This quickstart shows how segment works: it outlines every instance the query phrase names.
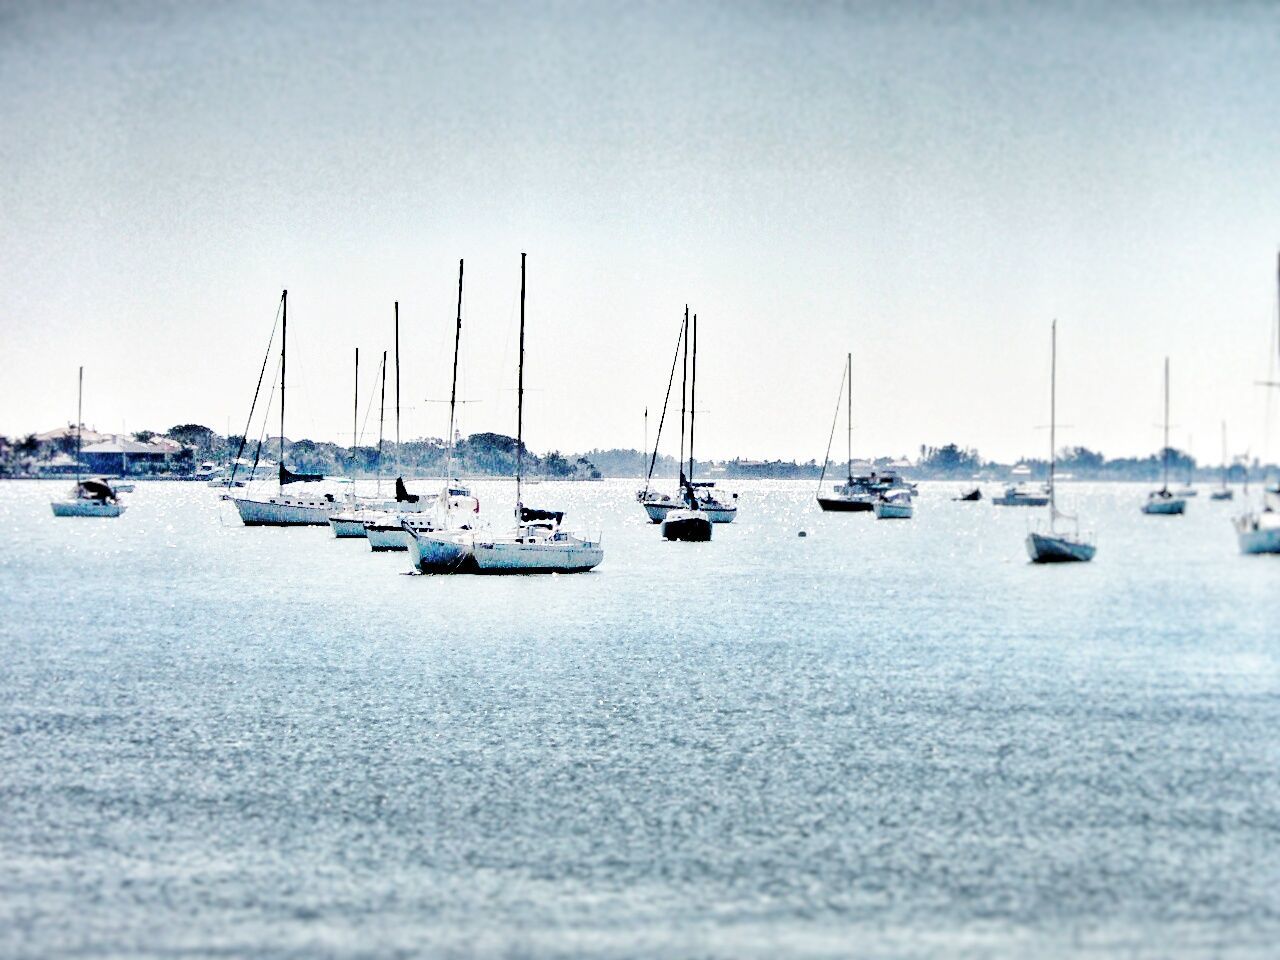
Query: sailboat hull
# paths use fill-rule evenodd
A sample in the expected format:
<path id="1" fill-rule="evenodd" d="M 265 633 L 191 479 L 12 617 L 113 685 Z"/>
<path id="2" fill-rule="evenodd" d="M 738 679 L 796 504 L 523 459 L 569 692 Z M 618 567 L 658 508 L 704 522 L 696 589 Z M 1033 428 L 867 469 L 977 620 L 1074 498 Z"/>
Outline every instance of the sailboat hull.
<path id="1" fill-rule="evenodd" d="M 1149 515 L 1157 515 L 1162 516 L 1181 515 L 1185 513 L 1186 501 L 1180 498 L 1158 498 L 1149 500 L 1142 506 L 1142 513 Z"/>
<path id="2" fill-rule="evenodd" d="M 673 511 L 686 509 L 685 505 L 677 501 L 644 501 L 643 505 L 651 522 L 660 523 Z M 700 504 L 698 509 L 705 514 L 711 523 L 732 523 L 736 518 L 738 507 L 721 505 L 715 506 Z"/>
<path id="3" fill-rule="evenodd" d="M 591 570 L 603 561 L 603 550 L 599 545 L 575 539 L 528 542 L 512 541 L 477 542 L 474 546 L 473 559 L 476 573 L 493 575 L 498 574 L 575 573 Z"/>
<path id="4" fill-rule="evenodd" d="M 441 574 L 475 572 L 474 548 L 469 534 L 425 533 L 414 534 L 406 530 L 409 540 L 408 549 L 414 569 L 422 574 Z"/>
<path id="5" fill-rule="evenodd" d="M 1235 523 L 1240 551 L 1245 555 L 1280 554 L 1280 516 L 1265 513 L 1261 515 L 1251 514 L 1238 518 Z"/>
<path id="6" fill-rule="evenodd" d="M 872 512 L 874 505 L 870 495 L 864 495 L 856 498 L 840 498 L 818 497 L 818 503 L 823 512 Z"/>
<path id="7" fill-rule="evenodd" d="M 1213 491 L 1210 496 L 1210 499 L 1214 501 L 1232 501 L 1234 496 L 1234 490 L 1226 489 L 1222 490 Z"/>
<path id="8" fill-rule="evenodd" d="M 329 517 L 329 524 L 336 538 L 362 538 L 366 536 L 365 524 L 363 517 L 357 514 L 337 514 Z"/>
<path id="9" fill-rule="evenodd" d="M 328 526 L 330 515 L 341 507 L 333 500 L 292 499 L 287 497 L 262 500 L 247 498 L 233 498 L 244 525 L 249 526 Z"/>
<path id="10" fill-rule="evenodd" d="M 712 537 L 712 525 L 710 519 L 700 511 L 681 510 L 672 512 L 662 523 L 662 535 L 667 541 L 688 542 L 709 542 Z"/>
<path id="11" fill-rule="evenodd" d="M 877 501 L 873 507 L 875 515 L 878 519 L 911 519 L 913 515 L 913 505 L 909 502 L 904 503 Z"/>
<path id="12" fill-rule="evenodd" d="M 404 551 L 409 548 L 409 534 L 399 525 L 366 522 L 364 526 L 365 534 L 371 550 L 375 552 Z"/>
<path id="13" fill-rule="evenodd" d="M 118 517 L 126 510 L 125 505 L 117 502 L 101 501 L 86 499 L 75 499 L 63 501 L 54 501 L 50 503 L 54 517 Z"/>
<path id="14" fill-rule="evenodd" d="M 1053 563 L 1086 562 L 1092 560 L 1096 552 L 1096 545 L 1065 537 L 1033 532 L 1028 534 L 1026 541 L 1026 548 L 1031 562 L 1043 564 Z"/>

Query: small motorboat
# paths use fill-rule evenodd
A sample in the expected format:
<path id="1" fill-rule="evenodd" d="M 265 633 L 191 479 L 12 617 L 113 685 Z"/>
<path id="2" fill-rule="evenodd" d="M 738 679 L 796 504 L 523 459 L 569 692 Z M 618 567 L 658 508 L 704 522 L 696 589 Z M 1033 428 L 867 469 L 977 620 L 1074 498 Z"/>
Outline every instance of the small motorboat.
<path id="1" fill-rule="evenodd" d="M 1017 506 L 1040 507 L 1049 505 L 1049 494 L 1029 489 L 1023 484 L 1014 484 L 1007 487 L 1002 495 L 992 499 L 992 504 L 1000 506 Z"/>
<path id="2" fill-rule="evenodd" d="M 958 496 L 952 498 L 954 502 L 977 502 L 982 500 L 981 487 L 976 486 L 967 490 L 962 490 Z"/>
<path id="3" fill-rule="evenodd" d="M 1211 491 L 1210 498 L 1213 501 L 1231 501 L 1234 497 L 1234 491 L 1230 487 Z"/>
<path id="4" fill-rule="evenodd" d="M 913 506 L 912 499 L 909 493 L 905 491 L 898 491 L 893 493 L 881 495 L 873 504 L 873 509 L 877 519 L 911 519 L 913 515 Z"/>

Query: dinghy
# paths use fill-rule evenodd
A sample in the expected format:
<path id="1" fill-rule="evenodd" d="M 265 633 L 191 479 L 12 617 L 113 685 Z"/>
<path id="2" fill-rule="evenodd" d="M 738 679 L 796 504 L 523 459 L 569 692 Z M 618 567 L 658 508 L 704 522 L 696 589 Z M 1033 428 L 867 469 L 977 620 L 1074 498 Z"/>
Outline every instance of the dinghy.
<path id="1" fill-rule="evenodd" d="M 879 496 L 873 504 L 873 510 L 877 519 L 911 519 L 913 515 L 913 505 L 911 495 L 903 490 Z"/>

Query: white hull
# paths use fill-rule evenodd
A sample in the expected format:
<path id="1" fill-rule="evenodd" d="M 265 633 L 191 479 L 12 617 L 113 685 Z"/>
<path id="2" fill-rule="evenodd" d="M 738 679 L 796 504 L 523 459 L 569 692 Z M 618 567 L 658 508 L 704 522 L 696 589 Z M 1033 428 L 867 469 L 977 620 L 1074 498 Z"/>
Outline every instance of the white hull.
<path id="1" fill-rule="evenodd" d="M 1089 562 L 1096 553 L 1096 545 L 1083 541 L 1053 534 L 1042 534 L 1033 532 L 1029 534 L 1026 540 L 1026 548 L 1032 563 Z"/>
<path id="2" fill-rule="evenodd" d="M 879 519 L 911 519 L 913 515 L 913 506 L 909 503 L 893 503 L 878 501 L 873 504 L 874 515 Z"/>
<path id="3" fill-rule="evenodd" d="M 686 510 L 685 504 L 678 501 L 671 500 L 667 501 L 641 501 L 651 522 L 659 523 L 666 519 L 667 515 L 674 510 Z M 732 523 L 736 518 L 738 507 L 732 505 L 711 506 L 706 504 L 699 504 L 699 511 L 705 514 L 711 523 Z"/>
<path id="4" fill-rule="evenodd" d="M 117 502 L 102 501 L 87 499 L 75 499 L 51 502 L 52 512 L 55 517 L 118 517 L 126 510 L 125 505 Z"/>
<path id="5" fill-rule="evenodd" d="M 473 546 L 470 532 L 428 532 L 415 535 L 406 531 L 409 541 L 408 548 L 413 567 L 420 573 L 453 573 L 474 571 Z"/>
<path id="6" fill-rule="evenodd" d="M 328 521 L 335 538 L 361 538 L 366 537 L 365 520 L 362 514 L 356 513 L 344 513 L 330 516 Z"/>
<path id="7" fill-rule="evenodd" d="M 341 509 L 341 504 L 329 499 L 295 498 L 284 496 L 262 500 L 247 498 L 233 498 L 242 520 L 246 526 L 307 526 L 327 526 L 331 514 Z"/>
<path id="8" fill-rule="evenodd" d="M 1181 515 L 1185 513 L 1186 501 L 1176 497 L 1167 498 L 1151 498 L 1142 506 L 1142 513 L 1149 515 Z"/>
<path id="9" fill-rule="evenodd" d="M 383 524 L 366 523 L 363 528 L 371 550 L 376 552 L 393 551 L 404 551 L 409 549 L 410 536 L 401 526 L 393 527 Z"/>
<path id="10" fill-rule="evenodd" d="M 1247 555 L 1280 554 L 1280 515 L 1271 512 L 1260 514 L 1249 514 L 1238 518 L 1235 523 L 1241 553 Z"/>
<path id="11" fill-rule="evenodd" d="M 496 539 L 491 542 L 477 541 L 474 545 L 474 561 L 477 572 L 490 574 L 501 573 L 521 574 L 558 572 L 562 573 L 585 572 L 597 566 L 603 559 L 603 549 L 599 544 L 581 540 L 568 534 L 558 533 L 547 539 L 520 540 L 516 539 Z"/>

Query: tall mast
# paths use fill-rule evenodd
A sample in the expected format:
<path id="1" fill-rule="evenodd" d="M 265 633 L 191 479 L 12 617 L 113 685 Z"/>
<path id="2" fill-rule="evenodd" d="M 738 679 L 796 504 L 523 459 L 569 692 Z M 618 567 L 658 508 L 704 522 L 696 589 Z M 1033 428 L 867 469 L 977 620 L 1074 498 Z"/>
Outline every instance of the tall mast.
<path id="1" fill-rule="evenodd" d="M 80 464 L 82 444 L 82 404 L 83 382 L 83 366 L 79 366 L 78 385 L 77 420 L 76 472 L 77 487 L 81 480 L 81 469 Z"/>
<path id="2" fill-rule="evenodd" d="M 519 334 L 518 378 L 517 395 L 517 434 L 516 509 L 516 523 L 520 523 L 523 446 L 522 437 L 524 346 L 525 328 L 525 319 L 526 253 L 522 252 L 521 257 L 520 327 Z"/>
<path id="3" fill-rule="evenodd" d="M 644 461 L 648 448 L 647 440 L 648 436 L 648 409 L 646 405 L 644 409 L 644 445 L 641 451 L 642 455 L 641 466 L 642 473 L 644 470 Z"/>
<path id="4" fill-rule="evenodd" d="M 1056 466 L 1056 317 L 1051 324 L 1051 408 L 1049 482 L 1050 520 L 1051 526 L 1056 514 L 1056 486 L 1055 482 Z"/>
<path id="5" fill-rule="evenodd" d="M 1227 489 L 1228 481 L 1227 450 L 1227 430 L 1225 420 L 1221 422 L 1222 446 L 1222 483 L 1223 489 Z"/>
<path id="6" fill-rule="evenodd" d="M 692 338 L 692 367 L 690 405 L 689 463 L 688 480 L 692 484 L 694 476 L 694 431 L 696 412 L 696 340 L 697 320 L 696 313 L 693 317 Z"/>
<path id="7" fill-rule="evenodd" d="M 457 306 L 457 315 L 455 331 L 455 344 L 453 360 L 449 429 L 447 440 L 447 468 L 446 472 L 451 478 L 453 469 L 454 435 L 454 427 L 456 403 L 456 388 L 460 337 L 462 322 L 461 314 L 462 304 L 464 261 L 459 259 L 459 270 Z"/>
<path id="8" fill-rule="evenodd" d="M 358 440 L 358 407 L 359 385 L 359 348 L 355 347 L 355 365 L 353 399 L 352 478 L 354 482 Z"/>
<path id="9" fill-rule="evenodd" d="M 851 412 L 852 405 L 851 364 L 851 351 L 847 355 L 847 364 L 846 368 L 847 380 L 847 467 L 848 479 L 851 485 L 852 481 L 851 435 L 852 431 Z"/>
<path id="10" fill-rule="evenodd" d="M 680 458 L 678 464 L 678 474 L 682 481 L 684 477 L 684 461 L 687 402 L 688 354 L 688 348 L 689 310 L 686 304 L 684 323 L 682 328 L 683 340 L 681 424 Z"/>
<path id="11" fill-rule="evenodd" d="M 385 408 L 385 397 L 387 354 L 384 349 L 382 357 L 381 378 L 381 389 L 379 431 L 377 463 L 377 494 L 381 494 L 381 488 L 383 445 L 383 432 Z"/>
<path id="12" fill-rule="evenodd" d="M 400 445 L 401 441 L 400 430 L 400 367 L 398 302 L 396 300 L 395 305 L 394 349 L 395 377 L 395 440 L 396 444 L 395 461 L 397 475 L 399 474 L 400 460 Z"/>
<path id="13" fill-rule="evenodd" d="M 1164 372 L 1164 429 L 1163 433 L 1164 439 L 1162 455 L 1163 459 L 1163 480 L 1162 489 L 1168 491 L 1168 463 L 1169 441 L 1169 358 L 1166 356 Z"/>
<path id="14" fill-rule="evenodd" d="M 282 292 L 282 337 L 281 360 L 281 399 L 278 476 L 280 493 L 283 493 L 284 463 L 284 433 L 285 411 L 286 362 L 287 354 L 287 289 Z"/>

